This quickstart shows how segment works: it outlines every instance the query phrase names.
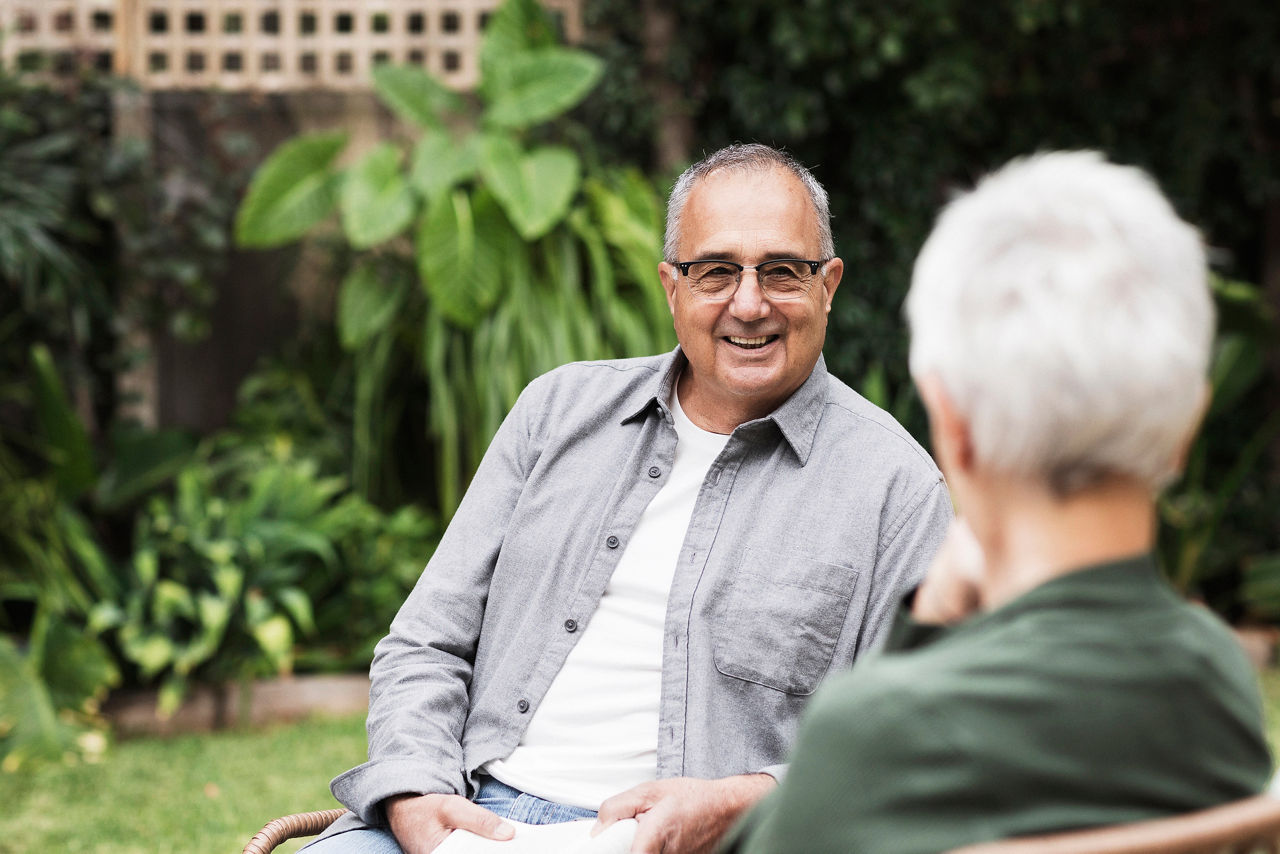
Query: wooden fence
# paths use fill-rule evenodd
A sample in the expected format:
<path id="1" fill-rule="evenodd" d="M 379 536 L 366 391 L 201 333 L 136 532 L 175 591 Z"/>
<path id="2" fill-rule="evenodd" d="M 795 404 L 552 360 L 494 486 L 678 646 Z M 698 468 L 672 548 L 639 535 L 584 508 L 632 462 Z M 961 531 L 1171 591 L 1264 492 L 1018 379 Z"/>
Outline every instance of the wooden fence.
<path id="1" fill-rule="evenodd" d="M 408 63 L 424 67 L 458 89 L 469 88 L 478 80 L 477 53 L 482 28 L 501 0 L 0 0 L 0 62 L 20 67 L 66 73 L 86 62 L 134 79 L 146 89 L 218 89 L 235 91 L 358 90 L 369 88 L 369 70 L 379 62 Z M 580 0 L 542 0 L 570 42 L 581 38 Z"/>

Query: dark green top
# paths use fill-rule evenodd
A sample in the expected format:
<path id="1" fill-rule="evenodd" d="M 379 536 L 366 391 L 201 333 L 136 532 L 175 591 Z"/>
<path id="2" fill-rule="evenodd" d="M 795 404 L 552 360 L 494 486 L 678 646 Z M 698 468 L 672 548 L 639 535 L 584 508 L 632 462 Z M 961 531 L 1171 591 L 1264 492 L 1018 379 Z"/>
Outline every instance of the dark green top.
<path id="1" fill-rule="evenodd" d="M 951 628 L 924 627 L 901 615 L 885 653 L 828 682 L 816 695 L 802 722 L 789 773 L 777 790 L 739 823 L 721 850 L 741 854 L 921 854 L 998 838 L 1147 819 L 1199 809 L 1256 793 L 1265 787 L 1271 770 L 1255 673 L 1228 629 L 1205 609 L 1186 603 L 1165 583 L 1150 557 L 1145 556 L 1076 571 L 1040 586 L 1002 607 Z"/>

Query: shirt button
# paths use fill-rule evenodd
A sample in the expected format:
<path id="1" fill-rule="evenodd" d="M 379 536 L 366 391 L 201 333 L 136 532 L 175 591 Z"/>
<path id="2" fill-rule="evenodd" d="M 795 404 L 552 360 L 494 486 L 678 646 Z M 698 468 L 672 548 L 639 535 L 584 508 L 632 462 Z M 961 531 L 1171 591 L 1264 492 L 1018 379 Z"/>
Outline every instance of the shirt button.
<path id="1" fill-rule="evenodd" d="M 568 619 L 564 621 L 563 626 L 567 633 L 574 633 L 578 627 L 576 620 L 572 619 Z"/>
<path id="2" fill-rule="evenodd" d="M 648 475 L 652 478 L 656 478 L 660 477 L 662 472 L 660 468 L 656 466 L 651 466 L 648 470 Z"/>
<path id="3" fill-rule="evenodd" d="M 516 704 L 517 708 L 520 713 L 526 713 L 529 708 L 529 702 L 525 699 L 521 699 Z"/>
<path id="4" fill-rule="evenodd" d="M 610 535 L 606 540 L 606 544 L 610 549 L 614 549 L 618 547 L 621 541 L 614 535 Z"/>

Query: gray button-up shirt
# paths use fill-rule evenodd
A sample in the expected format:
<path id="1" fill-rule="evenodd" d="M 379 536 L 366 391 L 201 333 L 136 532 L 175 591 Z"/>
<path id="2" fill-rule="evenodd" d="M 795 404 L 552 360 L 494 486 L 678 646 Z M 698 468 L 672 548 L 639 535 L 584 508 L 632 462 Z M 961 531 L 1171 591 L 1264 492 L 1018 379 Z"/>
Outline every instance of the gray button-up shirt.
<path id="1" fill-rule="evenodd" d="M 531 382 L 503 423 L 435 554 L 375 653 L 368 724 L 369 761 L 335 778 L 332 793 L 368 824 L 384 823 L 380 801 L 399 793 L 469 793 L 476 769 L 511 752 L 599 602 L 639 518 L 672 469 L 677 439 L 667 401 L 686 359 L 678 349 L 664 356 L 567 365 Z M 903 593 L 918 581 L 941 540 L 952 511 L 941 476 L 929 457 L 893 419 L 829 375 L 821 358 L 805 384 L 771 415 L 738 426 L 705 477 L 682 547 L 668 602 L 665 624 L 657 763 L 658 775 L 714 778 L 755 771 L 781 772 L 803 706 L 826 674 L 846 667 L 881 640 Z M 356 825 L 351 817 L 334 832 Z"/>

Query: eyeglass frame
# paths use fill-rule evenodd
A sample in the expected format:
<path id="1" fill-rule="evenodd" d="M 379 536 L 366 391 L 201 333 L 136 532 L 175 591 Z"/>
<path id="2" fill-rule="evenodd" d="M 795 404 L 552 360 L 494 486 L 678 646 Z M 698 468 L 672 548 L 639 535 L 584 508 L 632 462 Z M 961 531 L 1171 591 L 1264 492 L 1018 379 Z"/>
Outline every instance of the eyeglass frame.
<path id="1" fill-rule="evenodd" d="M 711 298 L 701 295 L 690 286 L 690 292 L 700 299 L 709 302 L 723 302 L 732 299 L 741 286 L 743 275 L 747 270 L 756 271 L 759 285 L 759 266 L 783 262 L 796 262 L 809 265 L 812 277 L 819 275 L 820 267 L 825 277 L 825 268 L 835 257 L 821 260 L 794 258 L 775 258 L 766 260 L 754 265 L 746 265 L 724 259 L 706 258 L 672 263 L 678 269 L 682 277 L 689 279 L 689 269 L 692 265 L 700 263 L 718 263 L 738 268 L 735 287 L 723 297 Z M 793 298 L 780 298 L 784 301 L 803 298 L 811 291 L 807 290 Z M 762 294 L 771 299 L 780 299 L 777 297 L 770 297 L 764 290 L 763 285 L 760 285 Z"/>

